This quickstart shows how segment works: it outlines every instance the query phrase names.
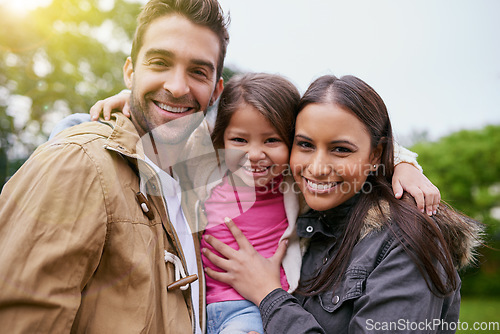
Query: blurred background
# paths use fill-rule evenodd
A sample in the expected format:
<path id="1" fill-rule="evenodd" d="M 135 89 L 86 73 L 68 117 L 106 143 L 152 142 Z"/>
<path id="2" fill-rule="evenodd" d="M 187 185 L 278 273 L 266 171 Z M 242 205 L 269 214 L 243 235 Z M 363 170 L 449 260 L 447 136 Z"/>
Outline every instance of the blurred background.
<path id="1" fill-rule="evenodd" d="M 478 321 L 499 321 L 500 295 L 500 22 L 500 0 L 462 0 L 452 1 L 406 0 L 301 1 L 297 0 L 220 0 L 223 10 L 231 15 L 230 40 L 224 74 L 227 79 L 236 72 L 255 71 L 278 73 L 289 78 L 303 93 L 312 80 L 323 74 L 353 74 L 366 81 L 382 96 L 388 107 L 398 141 L 419 154 L 418 160 L 428 177 L 440 188 L 443 199 L 453 206 L 487 225 L 489 248 L 483 246 L 477 266 L 460 273 L 463 279 L 461 320 L 471 323 Z M 86 112 L 98 100 L 123 90 L 122 66 L 129 53 L 137 15 L 144 0 L 0 0 L 0 187 L 6 182 L 39 144 L 44 143 L 56 123 L 69 113 Z"/>

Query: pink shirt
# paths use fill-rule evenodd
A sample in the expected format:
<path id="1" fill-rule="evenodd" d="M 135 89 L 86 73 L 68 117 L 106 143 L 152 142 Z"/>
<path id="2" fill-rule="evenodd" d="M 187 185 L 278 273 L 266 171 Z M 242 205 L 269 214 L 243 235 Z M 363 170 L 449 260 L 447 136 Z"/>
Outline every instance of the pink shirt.
<path id="1" fill-rule="evenodd" d="M 211 235 L 233 248 L 238 249 L 238 244 L 224 223 L 224 218 L 230 216 L 250 242 L 261 255 L 267 258 L 274 254 L 278 246 L 280 239 L 288 225 L 283 199 L 283 193 L 278 189 L 283 177 L 279 176 L 270 182 L 267 186 L 255 188 L 242 186 L 234 187 L 228 181 L 230 177 L 226 176 L 220 184 L 214 188 L 209 199 L 205 203 L 205 212 L 209 223 L 204 233 Z M 207 304 L 224 301 L 245 299 L 229 285 L 215 280 L 206 275 L 206 298 Z M 281 283 L 283 288 L 286 292 L 289 287 L 283 268 L 281 268 Z M 218 271 L 222 271 L 213 265 L 206 257 L 202 255 L 203 265 Z M 219 255 L 221 255 L 202 239 L 201 246 L 209 249 Z"/>

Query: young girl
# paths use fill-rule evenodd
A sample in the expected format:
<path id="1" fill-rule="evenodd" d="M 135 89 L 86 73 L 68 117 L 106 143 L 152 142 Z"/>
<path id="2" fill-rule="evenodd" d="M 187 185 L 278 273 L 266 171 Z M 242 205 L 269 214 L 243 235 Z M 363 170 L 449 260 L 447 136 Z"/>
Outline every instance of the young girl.
<path id="1" fill-rule="evenodd" d="M 300 97 L 296 87 L 281 76 L 266 74 L 245 74 L 234 77 L 228 81 L 221 96 L 212 137 L 213 147 L 219 151 L 217 156 L 199 161 L 189 168 L 198 200 L 187 205 L 188 210 L 203 208 L 204 214 L 196 216 L 199 228 L 205 231 L 201 246 L 216 252 L 204 239 L 211 236 L 221 240 L 232 249 L 238 249 L 236 241 L 224 223 L 224 217 L 231 217 L 258 252 L 266 258 L 274 254 L 280 241 L 287 238 L 288 248 L 279 271 L 279 285 L 285 291 L 292 292 L 297 286 L 300 272 L 301 254 L 298 237 L 295 232 L 295 222 L 299 212 L 298 190 L 289 174 L 288 163 L 295 117 L 295 109 Z M 206 277 L 207 333 L 246 333 L 250 331 L 263 332 L 259 309 L 253 303 L 246 300 L 228 284 Z M 103 109 L 105 116 L 114 107 L 124 107 L 126 98 L 119 98 L 103 105 L 98 104 L 93 110 L 93 117 Z M 205 268 L 209 271 L 219 271 L 219 269 L 202 256 Z M 407 162 L 417 163 L 409 155 Z"/>
<path id="2" fill-rule="evenodd" d="M 300 98 L 298 91 L 292 83 L 280 76 L 268 74 L 244 74 L 229 80 L 220 98 L 217 117 L 212 135 L 212 140 L 215 149 L 220 150 L 220 161 L 211 167 L 204 163 L 203 170 L 212 170 L 207 179 L 203 179 L 203 172 L 197 173 L 195 182 L 202 182 L 206 187 L 198 187 L 208 223 L 204 232 L 205 236 L 212 235 L 237 250 L 237 244 L 231 233 L 223 223 L 225 217 L 231 217 L 262 256 L 271 257 L 275 252 L 281 239 L 289 238 L 289 248 L 280 271 L 280 285 L 286 291 L 293 291 L 297 286 L 300 271 L 301 257 L 298 240 L 295 231 L 295 223 L 299 210 L 297 197 L 292 188 L 293 181 L 288 169 L 289 155 L 295 108 Z M 247 333 L 252 330 L 263 333 L 259 310 L 254 304 L 246 300 L 229 285 L 206 277 L 207 333 Z M 205 268 L 218 269 L 202 256 Z M 222 176 L 219 182 L 212 183 L 213 174 Z M 202 238 L 201 247 L 212 248 Z"/>
<path id="3" fill-rule="evenodd" d="M 294 177 L 307 203 L 313 210 L 297 220 L 298 235 L 311 242 L 303 258 L 300 285 L 293 296 L 280 288 L 277 271 L 279 256 L 269 260 L 259 257 L 231 221 L 227 224 L 237 239 L 239 251 L 232 251 L 213 237 L 206 237 L 206 241 L 226 259 L 219 258 L 210 250 L 204 249 L 203 254 L 223 272 L 216 272 L 209 267 L 205 270 L 209 277 L 230 283 L 240 294 L 259 306 L 266 333 L 333 333 L 402 332 L 423 331 L 431 333 L 452 332 L 457 323 L 460 300 L 460 279 L 455 269 L 471 262 L 474 248 L 478 245 L 481 228 L 479 224 L 441 204 L 437 215 L 431 218 L 421 213 L 409 197 L 401 201 L 395 199 L 391 187 L 394 170 L 393 159 L 393 137 L 389 118 L 383 101 L 371 87 L 356 77 L 348 76 L 339 79 L 333 76 L 324 76 L 313 82 L 299 103 L 293 148 L 290 162 Z M 283 254 L 284 248 L 280 246 L 277 254 Z"/>

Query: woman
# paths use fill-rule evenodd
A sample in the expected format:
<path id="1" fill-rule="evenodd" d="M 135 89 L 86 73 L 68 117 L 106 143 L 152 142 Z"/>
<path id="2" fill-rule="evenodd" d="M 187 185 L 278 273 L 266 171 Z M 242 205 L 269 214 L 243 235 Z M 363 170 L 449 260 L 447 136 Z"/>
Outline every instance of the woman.
<path id="1" fill-rule="evenodd" d="M 481 228 L 477 223 L 441 204 L 437 215 L 431 218 L 420 212 L 410 197 L 402 201 L 395 199 L 391 187 L 393 172 L 393 136 L 387 110 L 380 96 L 368 85 L 356 77 L 346 76 L 339 79 L 333 76 L 324 76 L 312 83 L 299 104 L 291 162 L 295 180 L 312 210 L 297 221 L 297 233 L 310 243 L 303 260 L 299 287 L 292 296 L 280 288 L 278 272 L 280 260 L 286 250 L 283 242 L 271 259 L 265 259 L 256 253 L 232 222 L 227 223 L 241 247 L 238 251 L 226 247 L 213 237 L 207 236 L 205 240 L 226 258 L 218 257 L 208 250 L 203 250 L 206 257 L 225 272 L 206 271 L 209 276 L 231 285 L 244 297 L 259 306 L 266 333 L 318 333 L 403 332 L 446 332 L 453 327 L 458 319 L 460 301 L 458 268 L 467 264 L 472 260 L 473 249 L 478 245 Z"/>

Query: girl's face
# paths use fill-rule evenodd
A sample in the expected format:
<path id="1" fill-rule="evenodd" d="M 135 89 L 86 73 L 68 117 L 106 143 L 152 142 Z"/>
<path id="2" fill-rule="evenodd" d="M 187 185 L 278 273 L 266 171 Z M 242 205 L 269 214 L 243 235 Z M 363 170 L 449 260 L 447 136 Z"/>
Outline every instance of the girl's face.
<path id="1" fill-rule="evenodd" d="M 374 164 L 378 164 L 377 154 L 372 153 L 370 136 L 365 126 L 352 112 L 331 103 L 320 104 L 314 103 L 306 106 L 298 115 L 296 122 L 296 129 L 290 162 L 295 180 L 305 197 L 307 203 L 313 210 L 324 211 L 336 207 L 352 197 L 360 190 L 368 175 Z"/>
<path id="2" fill-rule="evenodd" d="M 247 104 L 242 104 L 232 116 L 228 125 L 224 132 L 224 137 L 225 159 L 229 170 L 248 186 L 264 186 L 269 183 L 272 179 L 280 174 L 287 168 L 289 159 L 289 149 L 272 124 L 255 108 Z"/>

